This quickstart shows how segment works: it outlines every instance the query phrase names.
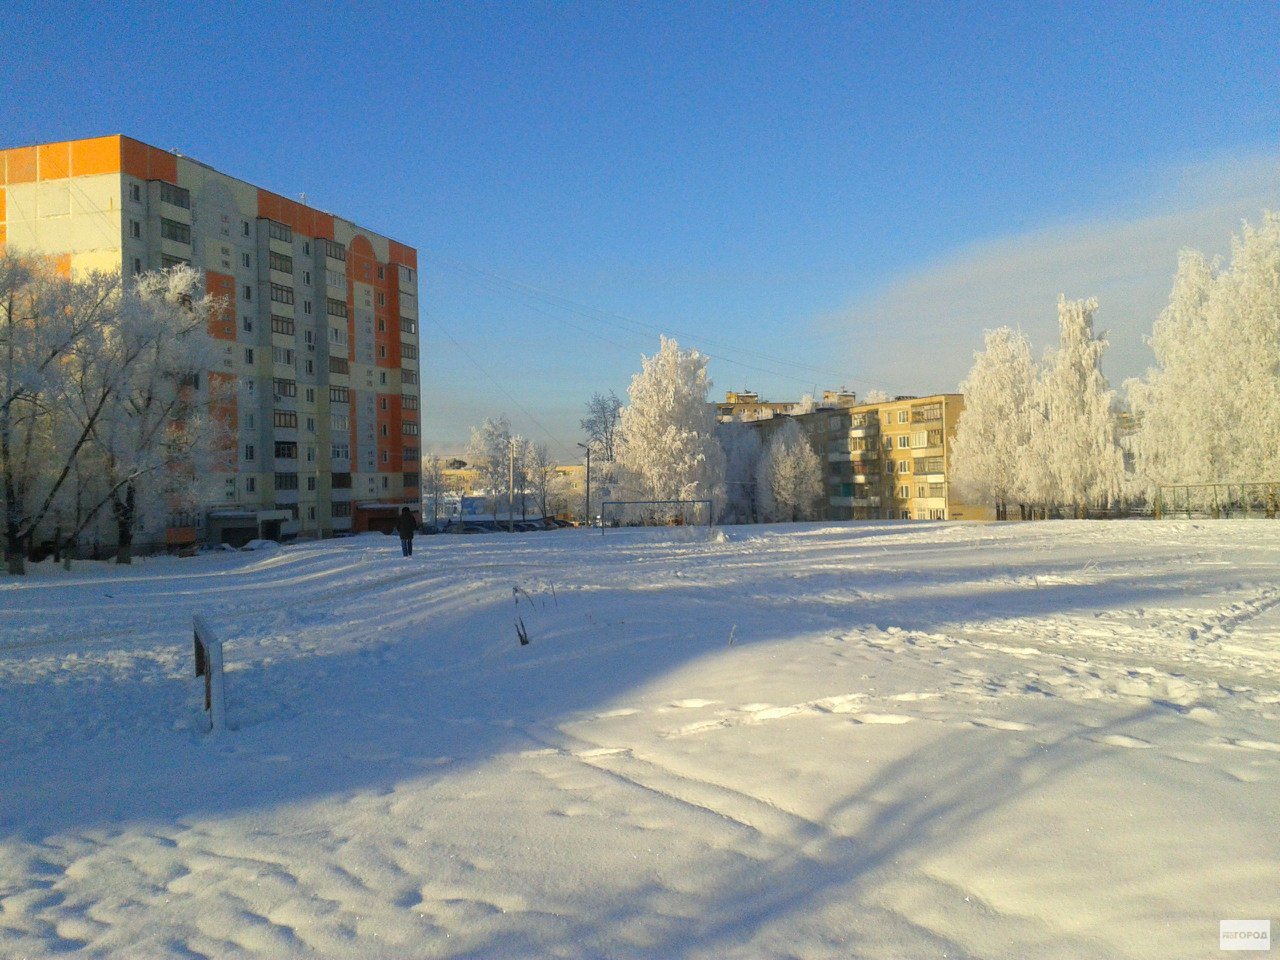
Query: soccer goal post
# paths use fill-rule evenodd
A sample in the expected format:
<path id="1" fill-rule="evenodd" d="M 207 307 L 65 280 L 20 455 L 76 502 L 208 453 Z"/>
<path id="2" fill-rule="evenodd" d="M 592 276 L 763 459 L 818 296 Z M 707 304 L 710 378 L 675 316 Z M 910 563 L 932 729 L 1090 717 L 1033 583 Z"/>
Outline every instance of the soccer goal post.
<path id="1" fill-rule="evenodd" d="M 605 501 L 601 504 L 601 533 L 610 528 L 652 526 L 704 526 L 711 529 L 714 517 L 713 504 L 710 499 L 685 500 Z"/>

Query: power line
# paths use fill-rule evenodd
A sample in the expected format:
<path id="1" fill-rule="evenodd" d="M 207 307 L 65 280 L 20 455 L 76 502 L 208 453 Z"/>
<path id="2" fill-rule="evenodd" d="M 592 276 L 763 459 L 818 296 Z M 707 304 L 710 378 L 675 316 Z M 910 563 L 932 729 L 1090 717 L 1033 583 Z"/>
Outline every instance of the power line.
<path id="1" fill-rule="evenodd" d="M 854 381 L 885 389 L 885 384 L 863 377 L 854 376 L 787 359 L 671 328 L 662 328 L 612 312 L 582 304 L 563 296 L 520 281 L 513 280 L 476 266 L 428 251 L 419 251 L 421 255 L 437 264 L 454 270 L 491 292 L 504 296 L 530 309 L 536 308 L 501 289 L 505 287 L 549 305 L 599 323 L 619 328 L 632 335 L 675 334 L 695 342 L 715 344 L 749 357 L 754 357 L 769 363 L 818 373 L 834 378 L 839 382 Z M 743 368 L 808 385 L 809 380 L 730 358 L 721 354 L 703 350 L 708 357 Z M 543 313 L 555 319 L 567 323 L 563 318 Z"/>
<path id="2" fill-rule="evenodd" d="M 433 316 L 429 318 L 455 347 L 494 385 L 496 389 L 527 417 L 529 421 L 544 433 L 552 444 L 569 452 L 569 457 L 573 456 L 572 449 L 563 441 L 556 439 L 546 427 L 521 403 L 481 364 L 456 340 L 439 319 Z"/>

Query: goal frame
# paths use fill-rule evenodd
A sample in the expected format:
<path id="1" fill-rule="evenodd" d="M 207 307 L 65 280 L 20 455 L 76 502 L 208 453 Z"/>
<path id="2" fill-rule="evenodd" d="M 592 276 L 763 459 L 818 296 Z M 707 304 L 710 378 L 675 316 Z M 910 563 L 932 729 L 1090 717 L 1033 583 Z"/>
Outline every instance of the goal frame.
<path id="1" fill-rule="evenodd" d="M 714 525 L 714 515 L 713 500 L 708 499 L 640 500 L 610 500 L 601 502 L 600 523 L 602 536 L 610 525 L 607 518 L 608 507 L 627 507 L 680 508 L 682 518 L 687 515 L 683 512 L 687 507 L 705 505 L 707 519 L 705 525 L 709 532 Z M 684 526 L 689 527 L 702 526 L 702 523 L 692 523 L 685 520 L 680 522 L 653 524 L 645 523 L 640 526 Z"/>

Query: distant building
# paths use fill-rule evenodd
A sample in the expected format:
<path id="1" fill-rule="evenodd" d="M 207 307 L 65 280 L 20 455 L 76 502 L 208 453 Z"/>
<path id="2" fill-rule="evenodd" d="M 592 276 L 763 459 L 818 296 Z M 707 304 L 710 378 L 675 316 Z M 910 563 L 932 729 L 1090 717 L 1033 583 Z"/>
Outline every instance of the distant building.
<path id="1" fill-rule="evenodd" d="M 821 409 L 791 417 L 799 424 L 822 461 L 824 476 L 823 519 L 900 519 L 927 520 L 995 519 L 991 509 L 969 504 L 957 496 L 951 481 L 950 443 L 965 404 L 961 394 L 941 394 L 924 397 L 900 397 L 888 402 Z M 781 425 L 782 419 L 758 423 L 765 439 Z"/>
<path id="2" fill-rule="evenodd" d="M 857 398 L 853 392 L 844 390 L 832 391 L 823 391 L 821 400 L 773 402 L 761 400 L 758 394 L 753 392 L 727 392 L 725 401 L 715 403 L 717 421 L 724 422 L 736 420 L 749 421 L 768 419 L 775 416 L 801 414 L 812 408 L 833 408 L 854 406 Z"/>
<path id="3" fill-rule="evenodd" d="M 254 536 L 330 535 L 334 532 L 389 527 L 402 504 L 419 508 L 420 410 L 417 263 L 416 250 L 342 219 L 218 172 L 202 163 L 122 136 L 106 137 L 0 150 L 0 247 L 52 256 L 65 273 L 104 269 L 130 275 L 186 263 L 204 271 L 208 293 L 225 298 L 229 308 L 209 327 L 222 352 L 208 380 L 225 382 L 232 394 L 224 414 L 236 433 L 237 450 L 224 469 L 204 479 L 199 512 L 169 518 L 168 541 L 174 545 L 199 539 L 241 541 Z"/>

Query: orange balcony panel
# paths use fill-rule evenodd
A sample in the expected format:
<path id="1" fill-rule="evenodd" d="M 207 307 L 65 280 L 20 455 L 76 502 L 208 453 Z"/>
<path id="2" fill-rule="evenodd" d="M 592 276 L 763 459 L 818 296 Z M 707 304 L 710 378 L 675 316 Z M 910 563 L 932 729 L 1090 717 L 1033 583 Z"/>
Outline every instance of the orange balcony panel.
<path id="1" fill-rule="evenodd" d="M 86 176 L 121 172 L 121 136 L 111 136 L 93 139 L 73 141 L 70 145 L 70 176 Z"/>
<path id="2" fill-rule="evenodd" d="M 66 142 L 38 146 L 37 150 L 38 156 L 38 172 L 40 180 L 64 179 L 70 176 L 70 144 Z"/>
<path id="3" fill-rule="evenodd" d="M 7 167 L 6 182 L 11 184 L 26 183 L 34 182 L 37 178 L 37 149 L 33 147 L 23 147 L 5 151 L 6 169 Z"/>
<path id="4" fill-rule="evenodd" d="M 287 225 L 296 232 L 307 237 L 332 240 L 334 236 L 333 216 L 259 188 L 258 193 L 258 216 L 273 220 Z"/>

